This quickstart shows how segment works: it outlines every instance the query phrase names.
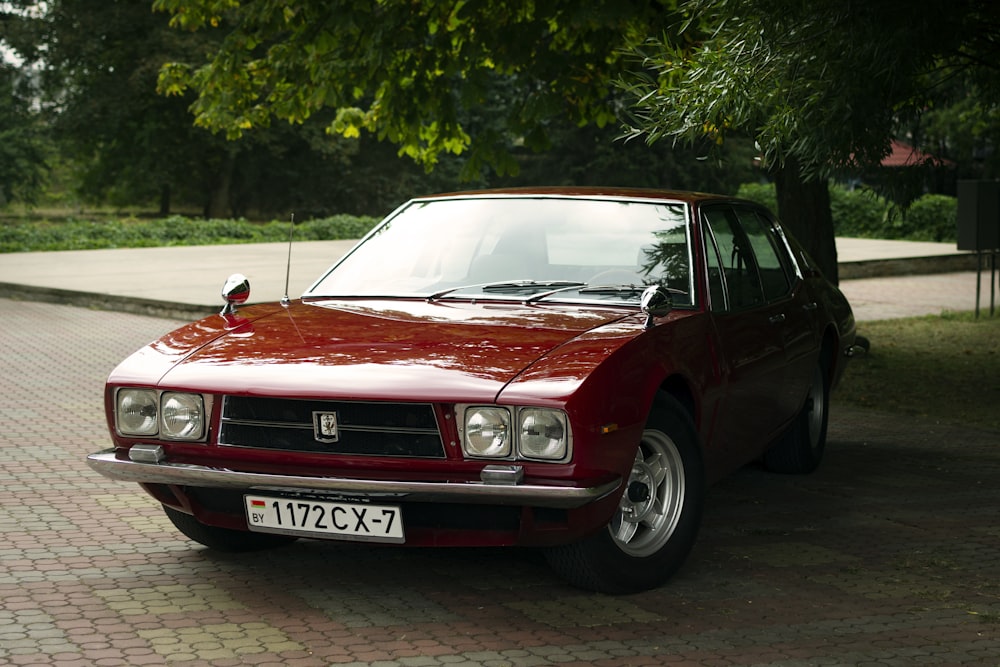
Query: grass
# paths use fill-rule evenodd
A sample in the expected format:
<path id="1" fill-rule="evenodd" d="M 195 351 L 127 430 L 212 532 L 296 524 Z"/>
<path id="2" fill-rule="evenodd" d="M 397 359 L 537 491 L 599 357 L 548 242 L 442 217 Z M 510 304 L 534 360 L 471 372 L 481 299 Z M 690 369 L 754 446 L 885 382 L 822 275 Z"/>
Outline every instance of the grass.
<path id="1" fill-rule="evenodd" d="M 970 313 L 859 323 L 859 333 L 871 341 L 870 351 L 853 359 L 849 364 L 841 385 L 833 395 L 834 402 L 907 415 L 931 417 L 943 423 L 957 423 L 1000 431 L 1000 316 L 989 317 L 988 311 L 977 319 Z"/>
<path id="2" fill-rule="evenodd" d="M 261 223 L 242 220 L 216 219 L 208 220 L 171 216 L 163 219 L 141 220 L 133 218 L 117 219 L 7 220 L 0 223 L 0 253 L 136 247 L 155 247 L 185 245 L 207 245 L 285 241 L 289 236 L 289 221 L 276 221 Z M 377 222 L 375 218 L 338 215 L 329 218 L 315 219 L 295 224 L 295 239 L 302 240 L 355 239 L 365 235 Z"/>

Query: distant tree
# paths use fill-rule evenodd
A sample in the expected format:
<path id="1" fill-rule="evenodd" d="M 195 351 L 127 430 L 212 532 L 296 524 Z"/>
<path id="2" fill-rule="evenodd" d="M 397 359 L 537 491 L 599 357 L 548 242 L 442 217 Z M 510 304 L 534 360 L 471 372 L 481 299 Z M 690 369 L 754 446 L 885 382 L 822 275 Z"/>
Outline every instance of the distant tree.
<path id="1" fill-rule="evenodd" d="M 1000 6 L 992 0 L 956 0 L 943 7 L 937 0 L 881 0 L 874 2 L 755 0 L 693 0 L 682 6 L 688 20 L 676 38 L 672 32 L 634 49 L 639 65 L 623 85 L 636 96 L 633 131 L 649 141 L 696 142 L 709 138 L 721 146 L 733 132 L 751 136 L 759 148 L 762 162 L 776 181 L 780 215 L 830 276 L 836 280 L 836 254 L 826 177 L 839 169 L 875 166 L 889 152 L 891 139 L 940 100 L 947 79 L 963 73 L 980 82 L 979 92 L 989 105 L 997 101 L 997 76 L 1000 60 Z"/>
<path id="2" fill-rule="evenodd" d="M 914 144 L 936 157 L 949 159 L 955 164 L 959 178 L 980 179 L 1000 179 L 1000 95 L 984 86 L 966 73 L 948 82 L 946 90 L 949 94 L 945 102 L 928 109 L 911 129 L 911 136 Z"/>
<path id="3" fill-rule="evenodd" d="M 718 155 L 710 157 L 701 147 L 671 146 L 666 142 L 650 145 L 640 141 L 621 142 L 621 128 L 617 126 L 598 127 L 594 125 L 554 124 L 548 128 L 551 149 L 539 153 L 523 150 L 513 153 L 521 167 L 516 176 L 488 179 L 491 185 L 527 185 L 542 184 L 565 185 L 604 185 L 702 191 L 735 194 L 741 184 L 760 178 L 754 166 L 754 147 L 749 141 L 732 140 Z"/>
<path id="4" fill-rule="evenodd" d="M 206 57 L 217 48 L 216 35 L 186 33 L 168 28 L 166 16 L 152 12 L 149 4 L 127 0 L 51 0 L 32 12 L 28 0 L 13 0 L 23 6 L 10 39 L 12 45 L 41 71 L 41 102 L 60 153 L 76 165 L 81 195 L 88 200 L 120 205 L 155 202 L 164 216 L 175 206 L 196 207 L 207 217 L 246 215 L 250 211 L 286 211 L 309 196 L 303 190 L 303 175 L 330 174 L 353 149 L 349 142 L 326 136 L 315 138 L 304 134 L 298 126 L 280 125 L 236 143 L 193 124 L 189 108 L 194 95 L 164 97 L 155 91 L 160 68 L 171 59 L 196 54 Z"/>
<path id="5" fill-rule="evenodd" d="M 168 213 L 173 199 L 198 196 L 198 190 L 212 189 L 219 179 L 213 165 L 226 153 L 223 140 L 214 141 L 208 132 L 192 128 L 184 99 L 166 99 L 155 94 L 156 77 L 160 66 L 175 54 L 207 49 L 204 40 L 164 29 L 162 19 L 151 12 L 148 5 L 127 0 L 53 0 L 29 12 L 34 3 L 22 0 L 22 27 L 12 41 L 21 55 L 41 70 L 42 100 L 61 153 L 79 166 L 82 173 L 81 194 L 92 200 L 106 200 L 115 203 L 159 200 L 161 212 Z M 201 199 L 210 200 L 211 194 L 201 194 Z"/>
<path id="6" fill-rule="evenodd" d="M 33 93 L 30 80 L 23 71 L 0 58 L 0 206 L 13 201 L 33 203 L 42 190 L 46 178 L 49 147 L 42 121 L 37 111 L 32 109 Z"/>

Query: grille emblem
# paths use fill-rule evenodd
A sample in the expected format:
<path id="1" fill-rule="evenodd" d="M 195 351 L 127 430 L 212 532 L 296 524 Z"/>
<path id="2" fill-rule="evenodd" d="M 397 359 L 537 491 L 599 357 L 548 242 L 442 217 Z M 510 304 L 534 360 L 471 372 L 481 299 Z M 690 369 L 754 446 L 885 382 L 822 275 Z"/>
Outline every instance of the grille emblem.
<path id="1" fill-rule="evenodd" d="M 324 443 L 331 443 L 338 442 L 339 438 L 339 432 L 337 412 L 313 412 L 314 439 L 319 442 Z"/>

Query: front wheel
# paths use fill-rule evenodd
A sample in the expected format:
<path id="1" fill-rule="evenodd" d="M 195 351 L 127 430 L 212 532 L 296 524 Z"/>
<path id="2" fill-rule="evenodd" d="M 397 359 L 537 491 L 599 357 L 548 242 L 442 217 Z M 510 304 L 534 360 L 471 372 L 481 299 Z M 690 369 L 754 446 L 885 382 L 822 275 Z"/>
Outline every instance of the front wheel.
<path id="1" fill-rule="evenodd" d="M 164 505 L 163 508 L 168 518 L 178 530 L 191 540 L 217 551 L 230 552 L 244 552 L 255 551 L 278 547 L 294 542 L 296 538 L 291 536 L 245 531 L 235 530 L 207 525 L 200 522 L 193 516 L 168 506 Z"/>
<path id="2" fill-rule="evenodd" d="M 614 594 L 636 592 L 657 587 L 666 582 L 683 563 L 695 541 L 700 524 L 705 487 L 704 471 L 698 438 L 690 417 L 681 405 L 670 396 L 657 397 L 637 450 L 631 472 L 617 510 L 606 528 L 579 542 L 549 549 L 546 554 L 550 566 L 571 584 L 585 589 Z"/>

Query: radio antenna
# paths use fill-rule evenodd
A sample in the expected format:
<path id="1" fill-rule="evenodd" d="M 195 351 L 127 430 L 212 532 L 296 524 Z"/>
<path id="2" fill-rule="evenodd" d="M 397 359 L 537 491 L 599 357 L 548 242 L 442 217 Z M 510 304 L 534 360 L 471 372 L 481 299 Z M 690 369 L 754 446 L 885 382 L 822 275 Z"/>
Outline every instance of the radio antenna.
<path id="1" fill-rule="evenodd" d="M 294 213 L 292 213 L 289 234 L 286 269 L 286 275 L 284 295 L 281 300 L 281 304 L 286 307 L 290 304 L 289 291 L 290 268 L 292 243 L 294 228 Z"/>

